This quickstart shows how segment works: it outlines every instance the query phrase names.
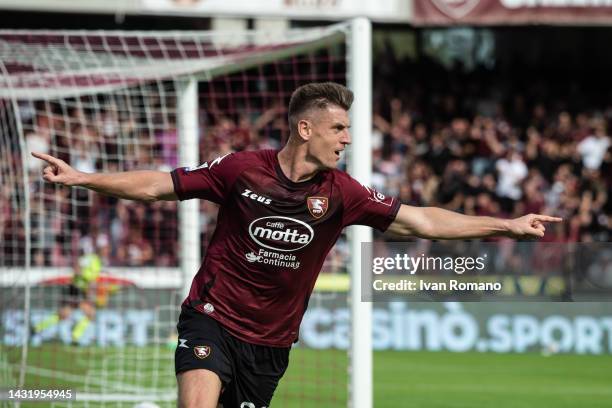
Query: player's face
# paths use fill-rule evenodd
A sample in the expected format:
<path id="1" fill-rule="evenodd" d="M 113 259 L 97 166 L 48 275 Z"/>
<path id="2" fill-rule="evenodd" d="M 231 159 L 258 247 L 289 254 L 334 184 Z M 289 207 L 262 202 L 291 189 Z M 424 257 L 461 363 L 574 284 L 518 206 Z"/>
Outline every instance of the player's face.
<path id="1" fill-rule="evenodd" d="M 350 122 L 347 111 L 338 106 L 330 106 L 325 109 L 315 110 L 312 114 L 308 124 L 312 127 L 309 142 L 309 159 L 313 160 L 319 167 L 328 169 L 335 168 L 346 146 L 351 143 L 351 137 L 349 132 Z"/>

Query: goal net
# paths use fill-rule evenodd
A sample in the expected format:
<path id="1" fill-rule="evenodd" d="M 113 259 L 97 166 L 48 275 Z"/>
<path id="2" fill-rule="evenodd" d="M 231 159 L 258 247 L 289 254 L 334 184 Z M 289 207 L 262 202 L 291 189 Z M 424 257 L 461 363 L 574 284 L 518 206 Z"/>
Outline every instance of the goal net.
<path id="1" fill-rule="evenodd" d="M 106 197 L 81 188 L 64 188 L 41 181 L 42 162 L 29 155 L 33 151 L 51 154 L 86 172 L 110 172 L 143 169 L 170 170 L 179 166 L 194 166 L 230 151 L 281 147 L 287 135 L 286 109 L 291 92 L 303 83 L 324 81 L 347 82 L 347 72 L 351 67 L 350 25 L 276 32 L 198 32 L 0 31 L 0 384 L 26 389 L 75 389 L 77 400 L 52 403 L 56 406 L 134 406 L 146 402 L 161 406 L 175 406 L 176 394 L 173 359 L 177 341 L 175 328 L 181 303 L 215 227 L 216 207 L 206 201 L 141 203 Z M 341 340 L 329 343 L 316 340 L 318 320 L 311 316 L 307 335 L 293 348 L 290 367 L 272 401 L 278 407 L 347 406 L 351 371 L 347 352 L 352 342 L 348 296 L 351 240 L 344 235 L 330 254 L 310 304 L 311 311 L 327 310 L 331 318 L 346 320 L 347 329 Z"/>

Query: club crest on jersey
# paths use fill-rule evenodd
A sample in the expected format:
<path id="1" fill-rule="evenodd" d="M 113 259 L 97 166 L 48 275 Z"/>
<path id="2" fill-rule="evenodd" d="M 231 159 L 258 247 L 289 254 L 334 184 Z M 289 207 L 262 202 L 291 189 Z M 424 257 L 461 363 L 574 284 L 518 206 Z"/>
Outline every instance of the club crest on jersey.
<path id="1" fill-rule="evenodd" d="M 200 359 L 204 359 L 208 357 L 209 356 L 211 352 L 211 348 L 208 346 L 195 346 L 194 349 L 194 353 L 196 357 Z"/>
<path id="2" fill-rule="evenodd" d="M 307 197 L 307 206 L 312 216 L 317 219 L 325 215 L 328 209 L 329 202 L 328 198 L 324 197 Z"/>

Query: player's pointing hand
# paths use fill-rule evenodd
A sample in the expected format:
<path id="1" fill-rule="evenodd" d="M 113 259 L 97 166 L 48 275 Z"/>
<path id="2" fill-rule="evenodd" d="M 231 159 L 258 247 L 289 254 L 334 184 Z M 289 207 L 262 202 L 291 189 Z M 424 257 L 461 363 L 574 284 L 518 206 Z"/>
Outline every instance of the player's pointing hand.
<path id="1" fill-rule="evenodd" d="M 59 184 L 67 186 L 71 186 L 78 185 L 83 173 L 76 170 L 62 160 L 47 154 L 32 152 L 32 156 L 45 161 L 48 165 L 43 170 L 43 178 L 45 181 Z"/>
<path id="2" fill-rule="evenodd" d="M 526 239 L 543 238 L 545 231 L 544 223 L 554 223 L 561 222 L 562 218 L 538 214 L 530 214 L 508 221 L 508 235 L 516 239 Z"/>

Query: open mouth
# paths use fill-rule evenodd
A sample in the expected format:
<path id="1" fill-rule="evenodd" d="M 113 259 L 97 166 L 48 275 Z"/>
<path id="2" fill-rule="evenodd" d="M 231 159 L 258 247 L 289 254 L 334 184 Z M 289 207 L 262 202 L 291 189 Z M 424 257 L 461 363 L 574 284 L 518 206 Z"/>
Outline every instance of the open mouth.
<path id="1" fill-rule="evenodd" d="M 338 158 L 340 157 L 341 150 L 336 150 L 335 153 Z"/>

